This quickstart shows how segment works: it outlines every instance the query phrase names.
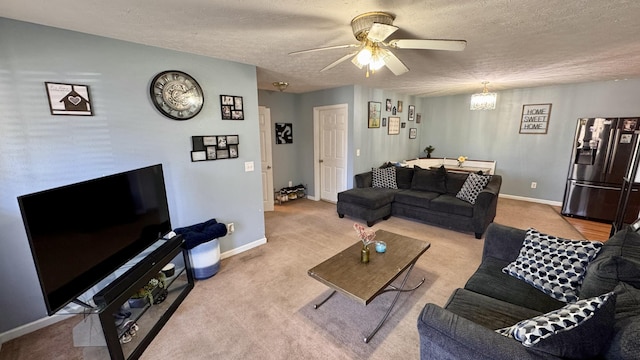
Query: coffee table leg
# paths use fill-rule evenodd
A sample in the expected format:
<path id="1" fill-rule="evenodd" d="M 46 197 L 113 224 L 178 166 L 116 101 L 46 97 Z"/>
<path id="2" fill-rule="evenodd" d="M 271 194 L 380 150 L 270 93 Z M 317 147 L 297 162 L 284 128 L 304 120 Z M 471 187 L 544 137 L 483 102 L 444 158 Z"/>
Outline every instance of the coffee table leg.
<path id="1" fill-rule="evenodd" d="M 319 303 L 318 304 L 314 304 L 314 309 L 317 309 L 323 304 L 337 292 L 334 289 L 326 298 Z"/>
<path id="2" fill-rule="evenodd" d="M 389 307 L 386 313 L 377 326 L 370 334 L 370 335 L 364 338 L 364 342 L 368 343 L 381 327 L 388 317 L 398 299 L 401 292 L 413 291 L 419 287 L 425 281 L 424 277 L 419 284 L 414 287 L 410 289 L 404 289 L 407 280 L 415 264 L 414 261 L 408 269 L 400 287 L 398 288 L 391 286 L 391 289 L 388 289 L 382 292 L 393 291 L 398 291 L 393 301 Z"/>

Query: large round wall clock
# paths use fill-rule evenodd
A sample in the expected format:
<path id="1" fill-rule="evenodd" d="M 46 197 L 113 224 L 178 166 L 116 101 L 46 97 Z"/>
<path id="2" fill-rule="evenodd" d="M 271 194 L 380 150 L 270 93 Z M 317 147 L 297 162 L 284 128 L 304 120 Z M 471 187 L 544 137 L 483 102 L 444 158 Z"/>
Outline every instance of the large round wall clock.
<path id="1" fill-rule="evenodd" d="M 197 115 L 202 108 L 204 100 L 203 92 L 196 80 L 189 75 L 180 71 L 171 70 L 162 72 L 156 75 L 152 81 L 150 87 L 150 93 L 152 101 L 157 109 L 164 115 L 172 119 L 179 120 L 185 120 L 190 119 Z"/>

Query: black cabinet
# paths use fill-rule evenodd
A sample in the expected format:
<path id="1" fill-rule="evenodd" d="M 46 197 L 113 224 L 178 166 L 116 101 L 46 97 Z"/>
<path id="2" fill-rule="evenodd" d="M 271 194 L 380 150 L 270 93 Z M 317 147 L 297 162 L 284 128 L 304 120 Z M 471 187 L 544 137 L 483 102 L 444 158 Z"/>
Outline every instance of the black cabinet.
<path id="1" fill-rule="evenodd" d="M 183 239 L 177 236 L 156 249 L 123 275 L 96 295 L 93 299 L 98 303 L 102 303 L 99 316 L 110 358 L 115 359 L 138 359 L 142 353 L 161 329 L 194 286 L 194 282 L 188 252 L 182 248 Z M 149 283 L 168 263 L 176 264 L 175 273 L 165 279 L 166 298 L 162 302 L 155 304 L 146 303 L 143 307 L 128 307 L 129 299 L 140 289 Z M 113 316 L 120 313 L 123 309 L 131 313 L 123 322 L 122 316 Z M 126 342 L 120 341 L 124 337 Z"/>

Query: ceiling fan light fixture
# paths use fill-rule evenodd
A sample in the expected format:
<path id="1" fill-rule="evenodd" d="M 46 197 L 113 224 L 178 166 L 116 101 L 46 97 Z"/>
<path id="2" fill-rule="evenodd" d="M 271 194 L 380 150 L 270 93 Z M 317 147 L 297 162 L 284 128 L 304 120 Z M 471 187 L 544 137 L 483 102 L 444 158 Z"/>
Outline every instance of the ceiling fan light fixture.
<path id="1" fill-rule="evenodd" d="M 487 87 L 488 81 L 483 81 L 483 89 L 482 93 L 478 93 L 471 95 L 470 110 L 494 110 L 496 106 L 497 98 L 497 93 L 489 93 Z"/>
<path id="2" fill-rule="evenodd" d="M 356 57 L 357 61 L 361 66 L 365 66 L 369 64 L 372 58 L 372 53 L 368 45 L 361 50 L 358 53 Z"/>

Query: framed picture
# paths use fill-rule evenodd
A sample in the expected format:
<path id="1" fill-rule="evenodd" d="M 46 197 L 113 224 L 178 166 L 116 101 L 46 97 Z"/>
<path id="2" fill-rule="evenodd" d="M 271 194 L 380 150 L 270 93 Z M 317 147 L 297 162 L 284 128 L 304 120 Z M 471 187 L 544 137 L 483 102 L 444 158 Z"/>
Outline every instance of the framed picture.
<path id="1" fill-rule="evenodd" d="M 217 148 L 220 149 L 226 149 L 227 147 L 227 137 L 225 136 L 218 136 L 217 139 Z"/>
<path id="2" fill-rule="evenodd" d="M 223 120 L 244 120 L 243 103 L 243 98 L 240 96 L 220 95 L 221 107 L 221 115 Z"/>
<path id="3" fill-rule="evenodd" d="M 548 103 L 546 104 L 527 104 L 523 105 L 520 128 L 519 134 L 547 134 L 552 103 Z"/>
<path id="4" fill-rule="evenodd" d="M 229 150 L 227 149 L 217 149 L 216 154 L 216 158 L 219 159 L 225 159 L 229 158 Z"/>
<path id="5" fill-rule="evenodd" d="M 93 116 L 93 111 L 88 86 L 84 85 L 45 82 L 45 83 L 51 115 L 65 115 L 88 116 Z"/>
<path id="6" fill-rule="evenodd" d="M 390 99 L 386 99 L 386 106 L 385 110 L 388 112 L 392 111 L 392 100 Z"/>
<path id="7" fill-rule="evenodd" d="M 369 103 L 368 101 L 368 128 L 379 128 L 380 126 L 381 114 L 381 103 L 379 102 L 370 101 Z"/>
<path id="8" fill-rule="evenodd" d="M 236 145 L 229 145 L 229 157 L 232 158 L 238 158 L 238 146 Z"/>
<path id="9" fill-rule="evenodd" d="M 400 101 L 397 102 L 397 112 L 402 112 L 403 108 L 403 101 L 398 100 Z"/>
<path id="10" fill-rule="evenodd" d="M 387 125 L 387 118 L 382 118 L 382 127 L 386 127 Z"/>
<path id="11" fill-rule="evenodd" d="M 194 162 L 207 160 L 207 155 L 206 151 L 192 151 L 191 154 L 191 161 Z"/>
<path id="12" fill-rule="evenodd" d="M 202 136 L 203 145 L 206 146 L 210 146 L 215 145 L 217 144 L 217 140 L 216 136 L 204 136 L 203 138 Z"/>
<path id="13" fill-rule="evenodd" d="M 401 124 L 401 128 L 406 128 L 406 122 L 402 122 Z"/>
<path id="14" fill-rule="evenodd" d="M 227 135 L 227 144 L 230 145 L 235 145 L 239 144 L 239 136 L 237 135 Z"/>
<path id="15" fill-rule="evenodd" d="M 206 149 L 206 155 L 207 160 L 215 160 L 216 158 L 216 152 L 217 150 L 215 146 L 208 146 Z"/>
<path id="16" fill-rule="evenodd" d="M 417 135 L 417 128 L 410 128 L 409 133 L 409 139 L 416 139 Z"/>
<path id="17" fill-rule="evenodd" d="M 391 135 L 398 135 L 400 132 L 400 117 L 389 117 L 388 120 L 388 134 Z"/>
<path id="18" fill-rule="evenodd" d="M 414 121 L 415 115 L 415 106 L 413 105 L 409 105 L 408 110 L 408 121 Z"/>
<path id="19" fill-rule="evenodd" d="M 397 110 L 395 106 L 392 108 L 392 115 L 396 115 L 397 114 Z"/>
<path id="20" fill-rule="evenodd" d="M 421 123 L 421 114 L 419 113 L 417 114 L 416 115 L 416 122 L 417 124 Z"/>
<path id="21" fill-rule="evenodd" d="M 275 126 L 276 144 L 293 144 L 292 123 L 276 123 Z"/>

